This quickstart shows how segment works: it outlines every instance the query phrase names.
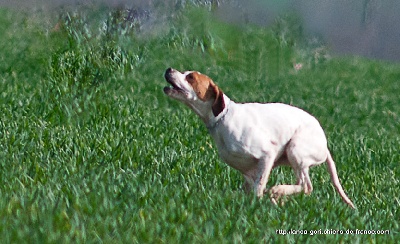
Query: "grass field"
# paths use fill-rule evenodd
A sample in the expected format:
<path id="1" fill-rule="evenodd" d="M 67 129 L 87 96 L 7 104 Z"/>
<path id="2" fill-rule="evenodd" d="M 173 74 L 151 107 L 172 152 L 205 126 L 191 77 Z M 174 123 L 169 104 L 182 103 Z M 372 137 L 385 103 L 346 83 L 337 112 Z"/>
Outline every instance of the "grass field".
<path id="1" fill-rule="evenodd" d="M 62 12 L 53 19 L 51 13 L 23 13 L 0 8 L 0 242 L 5 243 L 67 243 L 72 242 L 103 243 L 259 243 L 273 241 L 293 243 L 299 241 L 317 242 L 328 241 L 360 243 L 394 243 L 399 239 L 400 219 L 400 153 L 400 65 L 351 57 L 329 57 L 327 48 L 319 42 L 310 41 L 302 34 L 300 25 L 289 16 L 278 18 L 273 26 L 267 28 L 247 25 L 233 26 L 219 21 L 202 8 L 185 8 L 168 17 L 163 24 L 148 33 L 138 30 L 140 23 L 124 20 L 123 12 L 100 9 Z M 283 102 L 303 108 L 317 117 L 325 130 L 343 187 L 358 208 L 354 211 L 344 204 L 332 185 L 325 165 L 310 170 L 315 191 L 309 196 L 302 195 L 291 197 L 282 208 L 273 206 L 267 197 L 258 200 L 241 192 L 242 176 L 221 162 L 204 125 L 189 109 L 165 96 L 161 90 L 166 84 L 163 78 L 163 71 L 170 66 L 181 70 L 196 69 L 211 76 L 229 97 L 236 101 Z M 278 168 L 273 171 L 268 185 L 295 182 L 290 168 Z M 355 234 L 357 230 L 388 230 L 390 234 Z M 307 234 L 283 234 L 280 230 L 305 230 Z M 296 72 L 293 63 L 300 63 L 304 66 Z M 310 235 L 311 230 L 329 232 Z"/>

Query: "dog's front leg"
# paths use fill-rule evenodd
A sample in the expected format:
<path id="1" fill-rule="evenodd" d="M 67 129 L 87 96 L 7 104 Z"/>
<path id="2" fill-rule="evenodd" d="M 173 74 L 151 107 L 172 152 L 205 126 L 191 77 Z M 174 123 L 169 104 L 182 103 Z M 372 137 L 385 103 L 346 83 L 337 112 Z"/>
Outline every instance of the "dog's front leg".
<path id="1" fill-rule="evenodd" d="M 243 184 L 242 188 L 245 192 L 246 194 L 250 194 L 252 191 L 254 183 L 254 180 L 250 177 L 244 174 L 243 177 L 244 175 L 245 180 Z"/>
<path id="2" fill-rule="evenodd" d="M 270 155 L 261 158 L 258 163 L 257 167 L 257 171 L 256 178 L 254 182 L 254 187 L 255 193 L 257 197 L 262 197 L 268 181 L 269 175 L 273 167 L 274 161 L 275 158 Z"/>

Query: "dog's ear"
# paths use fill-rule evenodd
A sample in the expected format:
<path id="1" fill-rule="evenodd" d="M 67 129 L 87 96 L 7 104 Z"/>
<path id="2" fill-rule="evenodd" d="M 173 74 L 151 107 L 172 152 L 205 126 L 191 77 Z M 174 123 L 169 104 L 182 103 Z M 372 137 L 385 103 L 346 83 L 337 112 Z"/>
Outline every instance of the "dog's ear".
<path id="1" fill-rule="evenodd" d="M 212 106 L 212 111 L 215 117 L 216 117 L 224 110 L 225 106 L 225 104 L 223 96 L 224 93 L 216 86 L 213 87 L 215 94 L 215 98 L 214 102 Z"/>

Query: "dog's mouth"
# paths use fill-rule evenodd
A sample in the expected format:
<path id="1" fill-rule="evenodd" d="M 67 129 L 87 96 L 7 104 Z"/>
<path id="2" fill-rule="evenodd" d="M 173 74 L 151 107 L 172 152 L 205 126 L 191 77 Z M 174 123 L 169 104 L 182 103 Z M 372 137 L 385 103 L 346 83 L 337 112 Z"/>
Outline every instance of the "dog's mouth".
<path id="1" fill-rule="evenodd" d="M 173 77 L 172 76 L 172 69 L 171 68 L 167 69 L 164 76 L 166 81 L 172 86 L 165 86 L 163 90 L 165 94 L 169 95 L 174 92 L 184 92 L 184 90 L 177 85 Z"/>
<path id="2" fill-rule="evenodd" d="M 167 80 L 167 82 L 172 86 L 165 86 L 164 89 L 163 89 L 165 93 L 167 93 L 173 91 L 179 92 L 183 92 L 183 90 L 179 87 L 171 80 Z"/>

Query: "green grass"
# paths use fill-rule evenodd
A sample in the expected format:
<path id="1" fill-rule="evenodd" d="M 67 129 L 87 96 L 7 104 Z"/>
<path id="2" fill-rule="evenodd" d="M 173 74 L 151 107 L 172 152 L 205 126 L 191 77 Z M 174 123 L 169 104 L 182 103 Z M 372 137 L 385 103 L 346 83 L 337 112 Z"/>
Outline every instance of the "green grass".
<path id="1" fill-rule="evenodd" d="M 155 34 L 143 34 L 124 23 L 117 11 L 94 10 L 64 12 L 47 22 L 41 21 L 43 13 L 25 14 L 0 8 L 0 239 L 2 243 L 106 242 L 149 243 L 200 243 L 330 241 L 394 243 L 399 236 L 400 117 L 400 65 L 351 57 L 326 57 L 326 47 L 309 43 L 291 17 L 280 17 L 271 28 L 249 26 L 237 27 L 218 21 L 201 7 L 180 10 Z M 240 191 L 242 176 L 221 162 L 204 125 L 190 110 L 162 93 L 164 69 L 171 66 L 181 70 L 194 69 L 210 75 L 230 97 L 236 101 L 283 102 L 303 108 L 317 117 L 325 129 L 343 187 L 358 208 L 354 211 L 344 204 L 332 186 L 325 165 L 310 170 L 315 191 L 309 196 L 302 195 L 291 197 L 283 207 L 273 206 L 267 197 L 259 200 Z M 390 230 L 390 235 L 280 235 L 275 232 L 279 230 Z M 295 182 L 290 168 L 278 168 L 273 171 L 268 185 Z M 293 68 L 293 62 L 303 63 L 303 68 L 297 72 Z M 52 29 L 59 18 L 59 29 Z"/>

